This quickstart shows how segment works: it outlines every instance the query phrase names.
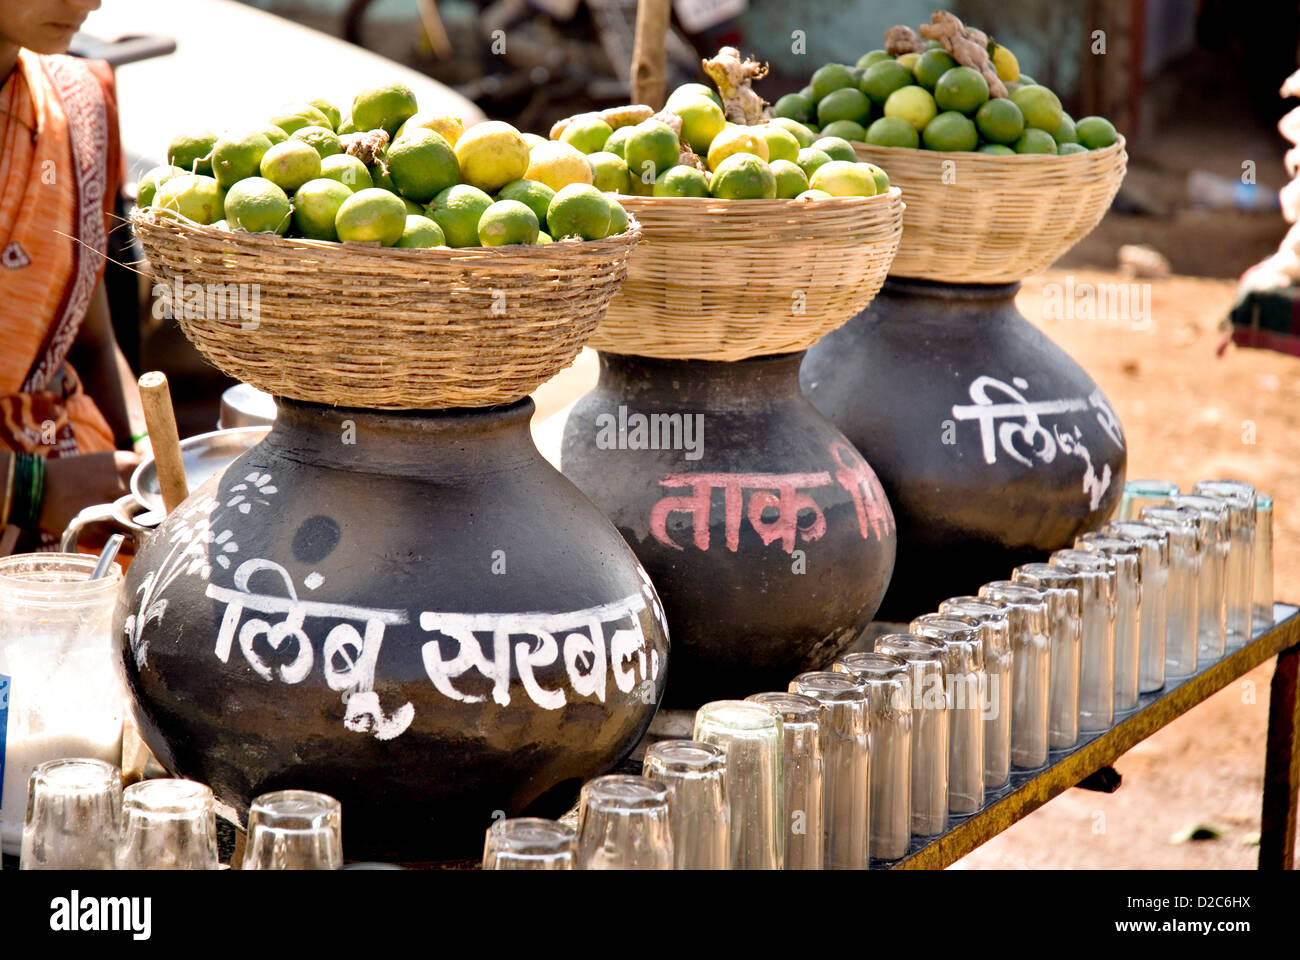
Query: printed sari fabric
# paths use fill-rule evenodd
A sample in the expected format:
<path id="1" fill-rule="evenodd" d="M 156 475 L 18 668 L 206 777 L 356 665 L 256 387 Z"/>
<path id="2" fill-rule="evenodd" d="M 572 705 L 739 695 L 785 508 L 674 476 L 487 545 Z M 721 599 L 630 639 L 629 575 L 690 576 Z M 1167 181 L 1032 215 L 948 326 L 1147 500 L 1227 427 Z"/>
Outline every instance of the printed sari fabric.
<path id="1" fill-rule="evenodd" d="M 115 96 L 109 65 L 65 56 L 40 56 L 21 50 L 18 65 L 0 90 L 0 450 L 58 456 L 113 450 L 113 433 L 66 358 L 103 274 L 110 220 L 121 174 Z"/>

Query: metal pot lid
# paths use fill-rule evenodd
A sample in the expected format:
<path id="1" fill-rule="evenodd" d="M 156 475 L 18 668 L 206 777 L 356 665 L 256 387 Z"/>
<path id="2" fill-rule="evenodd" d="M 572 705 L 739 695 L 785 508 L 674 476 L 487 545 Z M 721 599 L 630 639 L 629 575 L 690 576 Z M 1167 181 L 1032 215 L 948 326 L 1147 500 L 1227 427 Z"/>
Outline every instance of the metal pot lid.
<path id="1" fill-rule="evenodd" d="M 250 426 L 195 435 L 182 440 L 180 445 L 189 489 L 192 491 L 225 468 L 238 457 L 261 441 L 270 431 L 270 426 Z M 151 455 L 137 467 L 131 478 L 131 491 L 139 502 L 150 510 L 163 511 L 164 507 L 154 459 Z"/>

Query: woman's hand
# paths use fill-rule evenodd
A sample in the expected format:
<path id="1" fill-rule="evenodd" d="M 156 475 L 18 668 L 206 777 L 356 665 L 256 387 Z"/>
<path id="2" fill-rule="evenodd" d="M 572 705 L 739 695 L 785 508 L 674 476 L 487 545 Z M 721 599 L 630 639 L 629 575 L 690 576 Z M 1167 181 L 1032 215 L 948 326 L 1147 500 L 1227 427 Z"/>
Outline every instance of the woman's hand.
<path id="1" fill-rule="evenodd" d="M 133 452 L 115 451 L 47 459 L 45 465 L 44 494 L 39 522 L 40 528 L 58 538 L 80 511 L 87 507 L 115 501 L 129 492 L 129 479 L 142 458 Z"/>

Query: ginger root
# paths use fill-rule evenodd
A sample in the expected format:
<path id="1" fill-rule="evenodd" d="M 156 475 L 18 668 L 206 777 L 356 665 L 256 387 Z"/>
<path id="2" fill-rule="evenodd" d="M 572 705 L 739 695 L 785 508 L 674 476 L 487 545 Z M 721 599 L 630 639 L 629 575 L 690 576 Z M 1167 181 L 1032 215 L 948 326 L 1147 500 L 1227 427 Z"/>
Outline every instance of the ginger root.
<path id="1" fill-rule="evenodd" d="M 1006 88 L 989 59 L 988 50 L 989 38 L 983 31 L 965 26 L 959 18 L 946 11 L 937 11 L 932 14 L 931 23 L 921 25 L 919 31 L 921 38 L 937 40 L 957 63 L 978 70 L 985 78 L 989 87 L 990 97 L 1003 98 L 1007 96 Z"/>
<path id="2" fill-rule="evenodd" d="M 763 111 L 767 104 L 752 88 L 752 82 L 767 75 L 769 65 L 750 59 L 742 60 L 739 51 L 732 47 L 722 47 L 713 59 L 707 59 L 702 62 L 703 69 L 713 81 L 721 96 L 726 119 L 741 125 L 756 125 L 764 121 Z"/>
<path id="3" fill-rule="evenodd" d="M 386 171 L 387 166 L 383 159 L 383 151 L 389 141 L 388 133 L 380 128 L 372 131 L 360 132 L 340 137 L 340 145 L 347 154 L 355 157 L 363 162 L 368 167 L 374 165 L 378 161 Z"/>
<path id="4" fill-rule="evenodd" d="M 885 51 L 890 55 L 896 57 L 907 53 L 923 51 L 925 46 L 924 41 L 909 27 L 905 25 L 896 25 L 885 32 Z"/>

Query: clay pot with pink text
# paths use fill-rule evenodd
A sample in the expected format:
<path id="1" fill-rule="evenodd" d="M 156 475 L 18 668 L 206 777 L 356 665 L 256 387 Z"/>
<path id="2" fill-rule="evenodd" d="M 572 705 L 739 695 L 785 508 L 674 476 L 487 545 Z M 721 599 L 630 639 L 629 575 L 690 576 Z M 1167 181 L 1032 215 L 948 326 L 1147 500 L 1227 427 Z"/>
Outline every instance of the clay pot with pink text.
<path id="1" fill-rule="evenodd" d="M 798 386 L 801 352 L 729 362 L 656 359 L 601 352 L 598 387 L 539 427 L 539 447 L 613 522 L 636 553 L 660 593 L 672 634 L 673 664 L 664 704 L 692 708 L 708 700 L 783 689 L 798 672 L 828 664 L 871 620 L 889 582 L 895 555 L 895 519 L 873 471 L 852 444 L 804 398 Z"/>

